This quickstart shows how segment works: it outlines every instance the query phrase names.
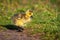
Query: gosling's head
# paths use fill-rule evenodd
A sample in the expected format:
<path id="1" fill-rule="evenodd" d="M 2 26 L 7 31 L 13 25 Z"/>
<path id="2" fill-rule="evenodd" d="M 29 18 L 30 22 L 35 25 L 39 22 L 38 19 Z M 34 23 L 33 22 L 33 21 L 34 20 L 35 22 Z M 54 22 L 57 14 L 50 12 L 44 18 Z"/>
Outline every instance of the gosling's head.
<path id="1" fill-rule="evenodd" d="M 26 17 L 29 18 L 33 16 L 33 11 L 31 10 L 27 10 L 26 13 Z"/>

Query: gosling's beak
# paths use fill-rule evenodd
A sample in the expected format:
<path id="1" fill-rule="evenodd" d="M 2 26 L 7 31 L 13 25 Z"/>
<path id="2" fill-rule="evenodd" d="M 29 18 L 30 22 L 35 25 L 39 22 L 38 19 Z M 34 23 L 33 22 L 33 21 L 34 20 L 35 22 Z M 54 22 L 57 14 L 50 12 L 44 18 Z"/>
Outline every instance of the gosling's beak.
<path id="1" fill-rule="evenodd" d="M 32 18 L 33 18 L 33 16 L 29 17 Z"/>

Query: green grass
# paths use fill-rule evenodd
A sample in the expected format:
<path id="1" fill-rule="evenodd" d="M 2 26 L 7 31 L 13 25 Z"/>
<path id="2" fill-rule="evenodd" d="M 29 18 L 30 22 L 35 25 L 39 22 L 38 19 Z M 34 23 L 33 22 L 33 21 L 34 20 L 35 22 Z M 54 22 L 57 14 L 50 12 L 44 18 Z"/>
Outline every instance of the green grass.
<path id="1" fill-rule="evenodd" d="M 8 24 L 12 24 L 11 19 L 10 19 L 12 15 L 14 15 L 15 13 L 19 12 L 19 10 L 23 10 L 26 11 L 27 9 L 33 8 L 34 9 L 34 12 L 33 13 L 35 14 L 33 16 L 32 22 L 28 24 L 25 28 L 27 28 L 27 29 L 33 29 L 28 32 L 32 34 L 36 34 L 36 33 L 45 33 L 44 35 L 42 35 L 42 40 L 60 40 L 60 32 L 59 31 L 60 31 L 60 19 L 59 18 L 60 18 L 60 14 L 59 13 L 60 13 L 60 11 L 59 11 L 59 6 L 56 5 L 56 3 L 58 3 L 58 2 L 56 2 L 57 0 L 51 0 L 47 2 L 47 1 L 45 1 L 44 0 L 42 1 L 42 0 L 39 0 L 39 1 L 36 0 L 35 2 L 34 0 L 28 0 L 28 2 L 27 1 L 23 1 L 21 0 L 19 1 L 19 0 L 16 0 L 16 1 L 12 0 L 10 1 L 10 0 L 2 1 L 2 0 L 0 1 L 0 9 L 1 11 L 0 11 L 0 25 L 8 25 Z M 58 36 L 56 37 L 56 36 Z M 55 2 L 56 2 L 56 3 Z M 58 37 L 58 38 L 57 38 Z"/>

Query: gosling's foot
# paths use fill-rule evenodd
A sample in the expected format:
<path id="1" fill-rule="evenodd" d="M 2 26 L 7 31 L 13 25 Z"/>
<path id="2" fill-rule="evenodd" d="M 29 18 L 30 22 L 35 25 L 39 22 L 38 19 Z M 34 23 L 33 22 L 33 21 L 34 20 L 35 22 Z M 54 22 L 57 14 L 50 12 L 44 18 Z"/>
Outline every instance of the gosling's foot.
<path id="1" fill-rule="evenodd" d="M 18 31 L 17 29 L 18 32 L 23 32 L 24 29 L 22 27 L 18 27 Z"/>
<path id="2" fill-rule="evenodd" d="M 20 29 L 18 30 L 16 31 L 18 32 L 22 32 L 24 31 Z"/>

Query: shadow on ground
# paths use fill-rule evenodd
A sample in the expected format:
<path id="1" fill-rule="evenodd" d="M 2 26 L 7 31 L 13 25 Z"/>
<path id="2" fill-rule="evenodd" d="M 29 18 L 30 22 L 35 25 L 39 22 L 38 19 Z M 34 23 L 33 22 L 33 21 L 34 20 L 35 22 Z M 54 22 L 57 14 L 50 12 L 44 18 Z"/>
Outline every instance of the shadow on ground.
<path id="1" fill-rule="evenodd" d="M 10 30 L 13 30 L 22 31 L 23 29 L 24 28 L 13 25 L 1 25 L 1 26 L 6 28 Z"/>

